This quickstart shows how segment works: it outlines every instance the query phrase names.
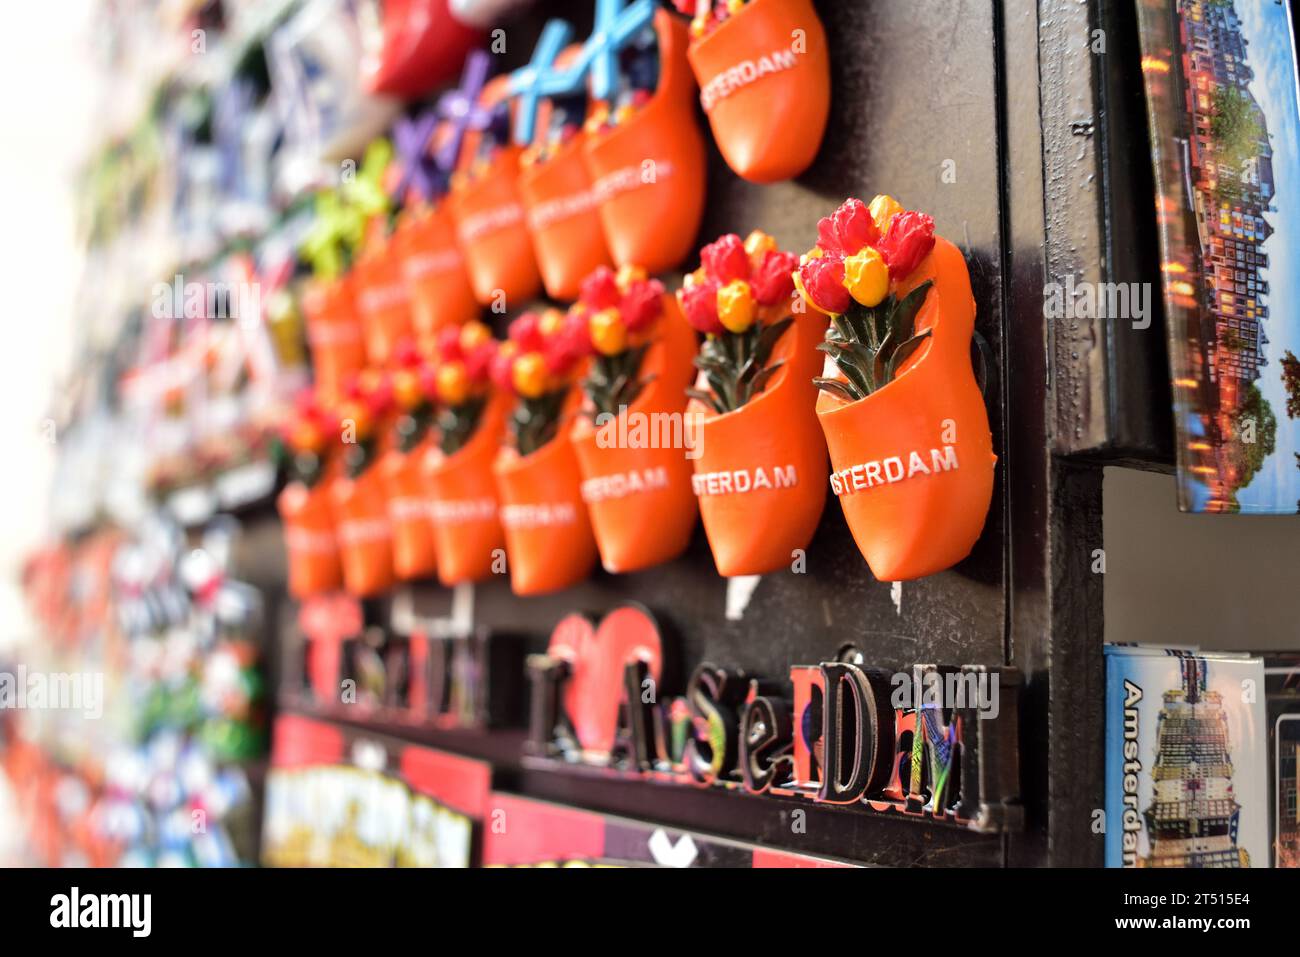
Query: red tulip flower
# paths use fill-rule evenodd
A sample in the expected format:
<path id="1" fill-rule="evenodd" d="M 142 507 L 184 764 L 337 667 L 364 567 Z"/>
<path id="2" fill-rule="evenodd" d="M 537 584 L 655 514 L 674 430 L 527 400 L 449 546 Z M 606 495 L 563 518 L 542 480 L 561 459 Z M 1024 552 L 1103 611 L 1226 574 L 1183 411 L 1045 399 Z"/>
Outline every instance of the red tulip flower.
<path id="1" fill-rule="evenodd" d="M 539 317 L 534 313 L 528 312 L 521 315 L 511 322 L 508 329 L 508 338 L 517 345 L 520 352 L 529 352 L 540 351 L 543 346 L 543 340 L 539 326 Z"/>
<path id="2" fill-rule="evenodd" d="M 463 358 L 460 342 L 460 328 L 457 324 L 442 327 L 437 336 L 437 354 L 441 361 L 446 362 L 457 361 Z"/>
<path id="3" fill-rule="evenodd" d="M 486 380 L 489 374 L 491 364 L 496 355 L 497 351 L 495 342 L 489 340 L 470 351 L 464 358 L 466 373 L 472 383 L 480 383 Z"/>
<path id="4" fill-rule="evenodd" d="M 570 313 L 565 316 L 560 325 L 552 334 L 546 337 L 542 350 L 547 371 L 555 375 L 562 375 L 570 370 L 577 362 L 591 354 L 593 350 L 586 315 Z"/>
<path id="5" fill-rule="evenodd" d="M 735 279 L 748 280 L 750 275 L 750 261 L 741 238 L 734 234 L 726 234 L 714 242 L 701 248 L 701 263 L 708 277 L 715 280 L 721 285 Z"/>
<path id="6" fill-rule="evenodd" d="M 838 254 L 828 252 L 820 257 L 808 258 L 799 268 L 800 280 L 804 291 L 818 309 L 826 313 L 841 314 L 848 310 L 851 302 L 850 294 L 844 286 L 844 261 Z"/>
<path id="7" fill-rule="evenodd" d="M 679 301 L 686 319 L 693 328 L 708 335 L 719 335 L 726 331 L 718 316 L 717 301 L 718 281 L 708 278 L 678 291 Z"/>
<path id="8" fill-rule="evenodd" d="M 935 242 L 933 218 L 929 215 L 914 211 L 905 211 L 896 214 L 890 221 L 887 234 L 875 244 L 888 267 L 891 279 L 906 278 L 932 250 Z"/>
<path id="9" fill-rule="evenodd" d="M 761 305 L 773 305 L 784 300 L 789 301 L 794 288 L 792 273 L 799 267 L 798 257 L 787 251 L 769 250 L 765 254 L 751 281 L 755 301 Z"/>
<path id="10" fill-rule="evenodd" d="M 508 352 L 499 350 L 492 356 L 490 364 L 490 375 L 494 386 L 506 392 L 513 392 L 513 365 L 514 355 Z"/>
<path id="11" fill-rule="evenodd" d="M 631 283 L 619 302 L 619 309 L 628 332 L 635 334 L 647 328 L 658 318 L 662 311 L 663 285 L 657 279 Z"/>
<path id="12" fill-rule="evenodd" d="M 859 199 L 849 198 L 829 217 L 824 217 L 819 221 L 817 245 L 828 253 L 835 253 L 842 257 L 851 256 L 867 245 L 876 245 L 879 240 L 879 232 L 868 207 Z"/>
<path id="13" fill-rule="evenodd" d="M 620 293 L 615 272 L 607 266 L 600 266 L 583 280 L 580 287 L 580 300 L 596 311 L 617 306 L 620 300 Z"/>

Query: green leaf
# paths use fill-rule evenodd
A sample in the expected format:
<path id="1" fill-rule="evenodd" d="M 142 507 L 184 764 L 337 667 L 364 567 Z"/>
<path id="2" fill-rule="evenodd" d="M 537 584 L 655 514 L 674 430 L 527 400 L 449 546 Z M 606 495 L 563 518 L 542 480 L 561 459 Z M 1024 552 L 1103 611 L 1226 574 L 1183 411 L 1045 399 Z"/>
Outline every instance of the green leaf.
<path id="1" fill-rule="evenodd" d="M 591 371 L 582 385 L 595 417 L 605 413 L 617 414 L 620 405 L 630 405 L 654 376 L 639 380 L 638 375 L 648 347 L 647 343 L 610 356 L 598 355 L 592 363 Z"/>
<path id="2" fill-rule="evenodd" d="M 557 435 L 567 391 L 562 389 L 534 398 L 524 398 L 519 400 L 512 415 L 511 422 L 516 448 L 520 455 L 529 455 L 544 445 Z"/>
<path id="3" fill-rule="evenodd" d="M 484 397 L 476 397 L 456 406 L 445 407 L 438 416 L 439 446 L 444 454 L 450 455 L 461 449 L 469 440 L 476 429 L 486 402 Z"/>
<path id="4" fill-rule="evenodd" d="M 764 324 L 758 335 L 754 349 L 754 353 L 760 364 L 766 363 L 776 345 L 793 324 L 793 317 L 786 317 L 775 322 Z"/>
<path id="5" fill-rule="evenodd" d="M 818 344 L 817 349 L 830 355 L 839 369 L 854 386 L 862 391 L 864 395 L 874 391 L 875 383 L 872 372 L 874 357 L 866 345 L 857 343 L 824 342 Z"/>
<path id="6" fill-rule="evenodd" d="M 836 319 L 837 328 L 841 331 L 843 338 L 847 341 L 868 344 L 869 337 L 861 307 L 856 303 L 851 303 L 849 310 Z"/>
<path id="7" fill-rule="evenodd" d="M 899 338 L 910 337 L 913 331 L 916 316 L 924 302 L 930 288 L 933 284 L 931 280 L 926 280 L 915 288 L 906 296 L 894 305 L 891 316 L 891 323 L 900 333 Z"/>
<path id="8" fill-rule="evenodd" d="M 926 329 L 900 345 L 889 361 L 885 383 L 893 381 L 897 373 L 898 367 L 910 357 L 930 334 L 930 330 Z"/>
<path id="9" fill-rule="evenodd" d="M 814 377 L 812 381 L 817 388 L 828 393 L 851 402 L 865 397 L 856 391 L 851 385 L 837 379 L 822 377 Z"/>
<path id="10" fill-rule="evenodd" d="M 684 393 L 690 398 L 695 399 L 705 404 L 720 414 L 726 411 L 721 405 L 712 393 L 692 388 L 687 388 Z"/>
<path id="11" fill-rule="evenodd" d="M 734 396 L 732 391 L 733 383 L 717 373 L 706 373 L 706 379 L 722 407 L 724 411 L 735 407 Z"/>
<path id="12" fill-rule="evenodd" d="M 762 368 L 747 387 L 747 393 L 745 397 L 746 403 L 762 392 L 769 381 L 784 364 L 784 361 L 778 361 L 772 365 Z"/>
<path id="13" fill-rule="evenodd" d="M 621 407 L 630 407 L 636 400 L 653 377 L 643 379 L 633 379 L 627 386 L 611 399 L 611 407 L 610 411 L 616 414 Z"/>
<path id="14" fill-rule="evenodd" d="M 772 374 L 765 371 L 775 345 L 793 324 L 793 317 L 785 317 L 770 323 L 757 322 L 741 333 L 723 333 L 706 339 L 693 361 L 694 367 L 703 372 L 712 392 L 710 403 L 721 413 L 738 408 L 760 391 Z"/>

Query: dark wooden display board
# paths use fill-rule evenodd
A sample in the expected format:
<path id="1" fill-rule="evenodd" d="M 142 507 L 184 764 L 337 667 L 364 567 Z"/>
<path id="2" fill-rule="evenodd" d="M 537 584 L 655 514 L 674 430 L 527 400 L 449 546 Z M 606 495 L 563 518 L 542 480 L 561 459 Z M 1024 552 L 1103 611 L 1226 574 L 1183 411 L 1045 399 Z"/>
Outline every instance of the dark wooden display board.
<path id="1" fill-rule="evenodd" d="M 675 694 L 691 668 L 705 660 L 778 676 L 794 663 L 817 663 L 853 643 L 872 666 L 899 670 L 921 661 L 1018 667 L 1026 677 L 1021 733 L 1025 831 L 991 836 L 872 812 L 607 778 L 513 761 L 520 737 L 388 728 L 445 748 L 495 757 L 501 787 L 531 796 L 803 852 L 897 865 L 1095 864 L 1101 861 L 1101 836 L 1091 833 L 1092 809 L 1101 807 L 1101 576 L 1092 573 L 1094 550 L 1100 548 L 1100 469 L 1054 453 L 1132 453 L 1159 464 L 1160 408 L 1148 394 L 1141 426 L 1114 430 L 1114 402 L 1085 405 L 1078 398 L 1117 387 L 1153 390 L 1134 364 L 1108 367 L 1107 340 L 1087 330 L 1053 330 L 1043 316 L 1043 285 L 1049 269 L 1075 269 L 1078 260 L 1114 251 L 1132 236 L 1107 236 L 1108 199 L 1095 178 L 1118 149 L 1096 111 L 1104 77 L 1136 75 L 1136 63 L 1111 66 L 1105 57 L 1131 57 L 1137 44 L 1118 39 L 1100 58 L 1086 49 L 1098 22 L 1129 30 L 1112 4 L 1051 0 L 897 0 L 827 0 L 817 3 L 831 43 L 833 95 L 827 136 L 814 166 L 796 181 L 761 187 L 736 178 L 711 144 L 707 210 L 699 241 L 760 227 L 797 252 L 812 246 L 818 220 L 846 197 L 891 193 L 907 207 L 931 212 L 941 233 L 966 252 L 977 305 L 977 327 L 997 357 L 986 394 L 998 463 L 993 504 L 982 536 L 970 557 L 949 571 L 901 586 L 901 598 L 871 576 L 831 495 L 804 570 L 763 576 L 739 621 L 725 617 L 727 583 L 717 575 L 701 528 L 683 558 L 643 573 L 612 577 L 599 571 L 580 587 L 542 598 L 515 599 L 504 577 L 475 587 L 474 620 L 494 630 L 525 635 L 539 651 L 555 621 L 573 610 L 599 614 L 630 599 L 648 606 L 679 653 Z M 547 15 L 571 17 L 580 35 L 590 26 L 589 4 L 549 3 L 506 30 L 511 67 L 525 60 Z M 429 583 L 411 589 L 417 615 L 448 615 L 452 593 Z M 793 834 L 787 817 L 794 806 L 807 811 L 806 833 Z M 1070 336 L 1100 351 L 1082 357 Z M 388 612 L 382 604 L 369 610 L 382 622 Z"/>

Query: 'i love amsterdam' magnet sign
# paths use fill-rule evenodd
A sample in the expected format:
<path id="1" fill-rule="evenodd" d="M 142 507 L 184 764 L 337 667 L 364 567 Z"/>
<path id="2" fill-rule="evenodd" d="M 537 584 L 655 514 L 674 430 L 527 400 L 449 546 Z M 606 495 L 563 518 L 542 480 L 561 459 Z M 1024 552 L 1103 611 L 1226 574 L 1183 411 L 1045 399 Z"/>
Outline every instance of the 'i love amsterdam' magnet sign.
<path id="1" fill-rule="evenodd" d="M 598 625 L 581 615 L 569 615 L 556 625 L 546 653 L 530 656 L 527 665 L 533 691 L 529 741 L 533 759 L 588 766 L 595 772 L 806 798 L 815 802 L 858 806 L 945 821 L 983 832 L 1019 829 L 1024 815 L 1018 800 L 1017 729 L 1020 676 L 1012 669 L 920 664 L 899 672 L 870 667 L 855 648 L 844 648 L 830 660 L 792 667 L 782 676 L 757 675 L 705 662 L 696 667 L 681 695 L 660 694 L 665 652 L 658 625 L 644 609 L 626 605 L 609 613 Z"/>

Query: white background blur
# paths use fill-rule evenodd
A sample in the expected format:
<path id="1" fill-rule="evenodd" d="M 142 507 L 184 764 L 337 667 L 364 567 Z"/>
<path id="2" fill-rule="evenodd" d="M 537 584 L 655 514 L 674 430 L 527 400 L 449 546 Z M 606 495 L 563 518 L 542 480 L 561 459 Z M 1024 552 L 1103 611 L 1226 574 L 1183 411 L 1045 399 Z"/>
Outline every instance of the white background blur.
<path id="1" fill-rule="evenodd" d="M 33 637 L 16 583 L 23 558 L 47 533 L 47 506 L 55 452 L 41 429 L 56 383 L 64 379 L 72 361 L 71 306 L 82 263 L 73 211 L 76 169 L 93 139 L 92 106 L 95 96 L 89 33 L 94 0 L 56 0 L 45 3 L 6 3 L 0 32 L 0 262 L 4 341 L 0 346 L 0 418 L 7 433 L 0 457 L 0 653 L 20 639 Z"/>

